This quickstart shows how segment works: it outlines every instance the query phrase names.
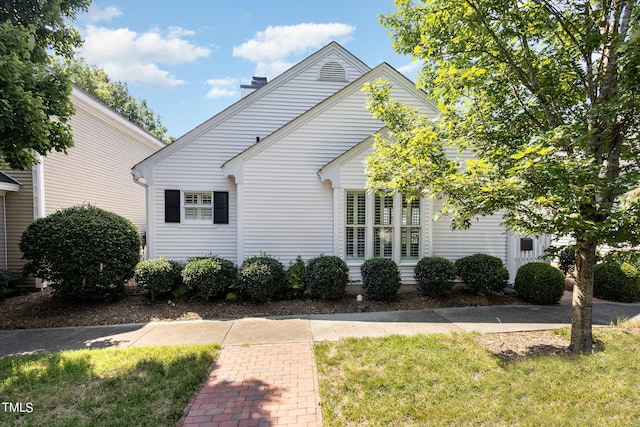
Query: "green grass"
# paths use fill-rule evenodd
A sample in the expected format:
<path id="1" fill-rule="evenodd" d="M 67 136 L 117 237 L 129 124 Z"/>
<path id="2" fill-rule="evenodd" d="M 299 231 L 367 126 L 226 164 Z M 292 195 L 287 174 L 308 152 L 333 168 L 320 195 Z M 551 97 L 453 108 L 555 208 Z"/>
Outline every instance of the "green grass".
<path id="1" fill-rule="evenodd" d="M 528 356 L 509 361 L 494 356 L 474 341 L 474 334 L 435 335 L 410 337 L 397 336 L 375 339 L 353 339 L 316 345 L 324 426 L 368 425 L 383 426 L 623 426 L 640 425 L 640 326 L 627 325 L 621 328 L 598 329 L 595 334 L 602 349 L 590 355 Z"/>
<path id="2" fill-rule="evenodd" d="M 194 345 L 189 346 L 144 347 L 127 349 L 109 349 L 70 351 L 30 356 L 5 357 L 0 359 L 0 400 L 15 403 L 31 403 L 33 412 L 21 414 L 6 412 L 0 404 L 0 426 L 175 426 L 193 395 L 206 376 L 219 348 L 215 345 Z"/>

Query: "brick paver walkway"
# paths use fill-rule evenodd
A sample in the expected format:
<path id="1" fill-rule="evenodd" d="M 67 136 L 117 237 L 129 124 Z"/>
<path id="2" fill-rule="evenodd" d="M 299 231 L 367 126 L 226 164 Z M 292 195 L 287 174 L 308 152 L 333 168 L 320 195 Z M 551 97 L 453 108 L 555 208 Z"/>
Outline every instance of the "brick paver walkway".
<path id="1" fill-rule="evenodd" d="M 269 426 L 321 426 L 318 385 L 312 343 L 275 344 L 225 347 L 221 351 L 208 378 L 190 405 L 187 414 L 179 424 L 183 427 L 193 427 L 216 426 L 220 427 Z"/>

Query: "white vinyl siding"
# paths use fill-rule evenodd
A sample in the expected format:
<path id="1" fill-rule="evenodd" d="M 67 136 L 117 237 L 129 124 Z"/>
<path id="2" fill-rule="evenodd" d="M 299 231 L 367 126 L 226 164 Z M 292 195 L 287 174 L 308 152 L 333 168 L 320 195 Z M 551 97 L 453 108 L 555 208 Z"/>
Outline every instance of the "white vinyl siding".
<path id="1" fill-rule="evenodd" d="M 495 256 L 503 260 L 506 265 L 508 235 L 505 228 L 502 224 L 502 216 L 498 214 L 490 216 L 482 217 L 473 220 L 470 228 L 465 230 L 451 230 L 451 218 L 445 216 L 433 223 L 433 255 L 443 257 L 453 261 L 463 257 L 477 253 L 482 253 Z M 436 201 L 433 208 L 436 213 L 442 209 L 442 202 Z"/>
<path id="2" fill-rule="evenodd" d="M 214 117 L 175 142 L 176 146 L 167 148 L 170 154 L 158 153 L 160 157 L 148 166 L 143 166 L 143 175 L 152 181 L 150 188 L 152 200 L 150 206 L 154 227 L 151 257 L 163 256 L 183 261 L 189 257 L 211 253 L 241 263 L 247 254 L 238 252 L 239 234 L 253 237 L 254 223 L 261 223 L 264 217 L 276 216 L 282 227 L 296 227 L 295 214 L 304 208 L 305 193 L 300 194 L 287 180 L 293 169 L 301 166 L 296 158 L 265 165 L 255 177 L 258 182 L 256 186 L 240 176 L 229 178 L 220 170 L 223 164 L 256 143 L 256 137 L 263 139 L 348 84 L 348 82 L 318 81 L 319 68 L 329 60 L 343 64 L 350 79 L 354 79 L 363 74 L 365 66 L 347 58 L 341 49 L 331 47 L 317 57 L 313 56 L 290 76 L 286 73 Z M 192 191 L 198 188 L 206 188 L 229 192 L 229 224 L 206 226 L 202 224 L 164 224 L 164 189 L 177 189 Z M 261 250 L 269 251 L 270 243 L 281 237 L 282 229 L 274 228 L 246 243 L 257 250 L 250 254 L 259 254 Z M 242 213 L 248 218 L 249 223 L 239 224 L 237 200 L 240 185 L 245 187 L 243 199 L 261 201 L 259 206 L 251 206 L 251 210 L 245 208 Z M 321 192 L 316 201 L 319 216 L 328 205 L 330 225 L 331 196 Z M 309 178 L 317 180 L 317 167 L 308 170 Z M 298 240 L 305 242 L 304 230 L 300 229 Z M 290 210 L 285 211 L 292 197 L 296 202 Z M 278 198 L 287 198 L 283 206 L 276 205 Z M 315 239 L 315 231 L 312 226 L 308 232 Z M 307 184 L 302 184 L 298 191 L 304 191 Z M 317 251 L 331 251 L 330 246 Z"/>

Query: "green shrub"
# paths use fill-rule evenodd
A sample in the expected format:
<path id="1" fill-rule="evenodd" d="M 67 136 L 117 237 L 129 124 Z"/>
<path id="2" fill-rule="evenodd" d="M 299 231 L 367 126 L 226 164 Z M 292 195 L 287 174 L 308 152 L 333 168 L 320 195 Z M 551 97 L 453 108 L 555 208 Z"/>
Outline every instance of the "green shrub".
<path id="1" fill-rule="evenodd" d="M 282 295 L 286 285 L 286 274 L 283 266 L 281 262 L 269 255 L 260 255 L 245 260 L 241 267 L 241 277 L 240 288 L 253 302 L 263 302 L 278 298 Z"/>
<path id="2" fill-rule="evenodd" d="M 456 268 L 454 263 L 442 257 L 424 257 L 418 261 L 414 271 L 414 275 L 417 282 L 418 290 L 423 294 L 428 296 L 437 297 L 442 296 L 450 292 L 453 288 L 456 277 Z"/>
<path id="3" fill-rule="evenodd" d="M 307 289 L 305 283 L 306 265 L 301 256 L 298 256 L 295 262 L 291 262 L 286 272 L 287 284 L 285 295 L 287 299 L 301 298 L 307 295 Z"/>
<path id="4" fill-rule="evenodd" d="M 228 260 L 216 257 L 208 257 L 206 258 L 196 258 L 191 260 L 187 263 L 182 271 L 182 279 L 185 285 L 193 295 L 201 299 L 208 300 L 213 297 L 227 291 L 229 288 L 233 287 L 237 280 L 237 269 L 234 263 Z"/>
<path id="5" fill-rule="evenodd" d="M 90 205 L 83 205 L 65 209 L 38 220 L 29 225 L 22 235 L 20 246 L 24 258 L 28 261 L 24 268 L 25 272 L 47 281 L 57 297 L 107 301 L 123 296 L 125 282 L 134 276 L 134 269 L 139 261 L 141 244 L 140 237 L 136 228 L 130 221 L 118 215 Z"/>
<path id="6" fill-rule="evenodd" d="M 548 264 L 541 262 L 532 262 L 521 266 L 517 271 L 514 286 L 519 296 L 528 301 L 537 304 L 557 304 L 560 300 L 564 292 L 565 279 L 563 273 L 558 269 Z"/>
<path id="7" fill-rule="evenodd" d="M 306 275 L 306 282 L 310 295 L 315 298 L 328 299 L 338 299 L 344 296 L 349 278 L 349 269 L 344 260 L 336 256 L 332 256 L 320 255 L 320 256 L 309 260 L 307 264 Z"/>
<path id="8" fill-rule="evenodd" d="M 401 279 L 399 270 L 397 265 L 393 260 L 388 258 L 377 257 L 366 260 L 361 267 L 361 272 L 364 290 L 367 297 L 372 300 L 383 301 L 388 301 L 395 297 L 401 285 Z"/>
<path id="9" fill-rule="evenodd" d="M 609 252 L 605 255 L 603 261 L 607 263 L 616 263 L 620 264 L 627 263 L 633 266 L 637 269 L 640 269 L 640 250 L 628 249 L 620 249 Z"/>
<path id="10" fill-rule="evenodd" d="M 576 253 L 575 248 L 571 247 L 566 247 L 559 252 L 558 258 L 558 262 L 560 271 L 566 276 L 574 274 L 576 261 L 575 257 Z"/>
<path id="11" fill-rule="evenodd" d="M 144 289 L 148 291 L 153 302 L 159 296 L 165 296 L 175 291 L 181 285 L 181 273 L 183 267 L 181 263 L 160 257 L 160 258 L 142 261 L 136 265 L 134 277 L 137 283 Z"/>
<path id="12" fill-rule="evenodd" d="M 594 296 L 603 299 L 621 302 L 632 302 L 640 300 L 640 289 L 639 272 L 635 267 L 628 263 L 604 262 L 595 266 L 594 275 Z"/>
<path id="13" fill-rule="evenodd" d="M 509 276 L 508 270 L 504 266 L 502 260 L 496 257 L 484 254 L 476 254 L 455 260 L 455 266 L 457 271 L 457 275 L 472 289 L 476 291 L 491 291 L 498 292 L 503 290 L 507 284 Z"/>
<path id="14" fill-rule="evenodd" d="M 5 269 L 0 269 L 0 301 L 10 296 L 17 294 L 19 290 L 17 286 L 19 282 L 20 276 Z"/>

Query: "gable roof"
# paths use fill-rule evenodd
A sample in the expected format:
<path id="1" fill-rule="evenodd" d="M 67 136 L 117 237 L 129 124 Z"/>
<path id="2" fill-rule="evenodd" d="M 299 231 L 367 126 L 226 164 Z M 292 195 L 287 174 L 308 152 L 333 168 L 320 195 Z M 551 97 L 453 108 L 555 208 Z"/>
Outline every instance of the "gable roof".
<path id="1" fill-rule="evenodd" d="M 386 126 L 369 136 L 326 164 L 321 168 L 317 172 L 323 182 L 324 181 L 328 180 L 336 183 L 339 178 L 339 170 L 342 165 L 348 162 L 370 148 L 374 142 L 374 134 L 381 134 L 386 136 L 390 129 Z"/>
<path id="2" fill-rule="evenodd" d="M 311 119 L 337 103 L 344 98 L 352 93 L 361 91 L 365 83 L 373 81 L 379 78 L 393 79 L 395 86 L 403 86 L 406 91 L 414 95 L 416 101 L 421 102 L 436 115 L 439 114 L 437 106 L 434 102 L 429 99 L 424 91 L 415 87 L 414 83 L 387 63 L 383 62 L 375 68 L 366 73 L 323 101 L 266 137 L 257 142 L 222 165 L 223 171 L 227 171 L 229 176 L 234 174 L 231 171 L 236 163 L 247 160 L 273 144 L 282 136 L 293 130 L 298 128 Z"/>
<path id="3" fill-rule="evenodd" d="M 87 105 L 91 107 L 90 113 L 103 119 L 108 118 L 119 124 L 123 130 L 136 136 L 137 140 L 155 149 L 160 149 L 166 146 L 166 143 L 162 141 L 138 125 L 132 122 L 111 107 L 107 106 L 104 102 L 75 84 L 72 84 L 71 100 L 76 110 L 80 107 L 80 103 Z"/>
<path id="4" fill-rule="evenodd" d="M 22 184 L 4 172 L 0 171 L 0 191 L 18 191 L 21 185 Z"/>
<path id="5" fill-rule="evenodd" d="M 353 66 L 365 73 L 371 68 L 339 44 L 333 41 L 276 77 L 271 81 L 247 95 L 182 136 L 167 146 L 138 163 L 132 169 L 138 169 L 146 165 L 160 161 L 198 138 L 210 130 L 269 94 L 277 90 L 308 67 L 315 65 L 320 59 L 335 51 Z"/>

